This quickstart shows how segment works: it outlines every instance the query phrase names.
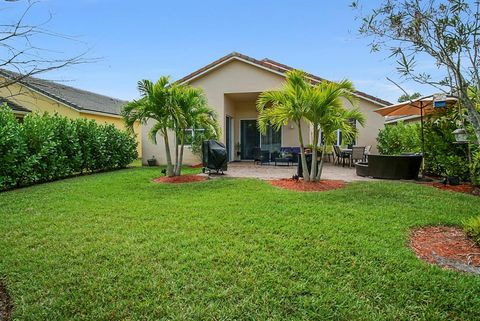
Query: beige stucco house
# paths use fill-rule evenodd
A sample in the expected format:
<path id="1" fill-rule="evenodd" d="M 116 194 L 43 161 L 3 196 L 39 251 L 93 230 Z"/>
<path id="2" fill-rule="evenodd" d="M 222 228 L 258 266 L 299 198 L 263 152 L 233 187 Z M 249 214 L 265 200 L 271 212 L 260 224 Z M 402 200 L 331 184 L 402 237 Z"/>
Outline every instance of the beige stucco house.
<path id="1" fill-rule="evenodd" d="M 208 99 L 209 104 L 217 111 L 222 132 L 221 140 L 227 147 L 230 160 L 245 160 L 252 159 L 252 147 L 259 147 L 270 150 L 278 150 L 282 147 L 298 147 L 298 130 L 294 124 L 285 125 L 278 133 L 270 129 L 266 135 L 260 135 L 256 125 L 257 114 L 256 101 L 260 93 L 266 90 L 280 88 L 285 80 L 285 73 L 293 68 L 268 59 L 259 60 L 237 53 L 231 53 L 188 75 L 178 81 L 203 89 Z M 373 111 L 390 103 L 362 92 L 357 91 L 354 95 L 358 97 L 358 106 L 365 116 L 367 120 L 365 128 L 359 127 L 359 135 L 355 144 L 364 146 L 371 145 L 376 149 L 376 139 L 379 129 L 384 128 L 384 118 Z M 154 122 L 150 121 L 142 129 L 142 142 L 144 161 L 153 156 L 162 164 L 166 163 L 164 147 L 161 139 L 157 139 L 158 145 L 153 144 L 148 137 L 148 133 Z M 200 157 L 194 154 L 187 148 L 185 158 L 185 164 L 196 164 L 200 163 Z M 310 143 L 312 135 L 310 126 L 306 124 L 302 127 L 304 135 Z M 313 83 L 324 80 L 308 73 L 308 76 Z M 337 133 L 337 143 L 341 145 L 341 133 Z M 171 134 L 171 147 L 176 139 Z M 346 100 L 347 109 L 352 107 Z"/>

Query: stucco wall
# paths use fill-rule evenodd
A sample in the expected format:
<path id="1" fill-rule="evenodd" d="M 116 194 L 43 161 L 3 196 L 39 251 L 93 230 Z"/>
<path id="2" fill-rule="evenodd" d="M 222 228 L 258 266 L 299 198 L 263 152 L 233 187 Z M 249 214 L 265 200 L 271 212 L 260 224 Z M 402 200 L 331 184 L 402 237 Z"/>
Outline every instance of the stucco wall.
<path id="1" fill-rule="evenodd" d="M 357 124 L 357 128 L 359 133 L 357 139 L 356 145 L 362 146 L 372 145 L 371 153 L 377 153 L 377 143 L 376 139 L 378 135 L 379 130 L 384 127 L 384 117 L 373 111 L 381 107 L 380 106 L 369 101 L 358 98 L 356 107 L 358 107 L 366 119 L 365 126 L 363 127 Z M 349 109 L 353 108 L 351 104 L 347 101 L 344 101 L 344 105 Z"/>
<path id="2" fill-rule="evenodd" d="M 256 118 L 255 99 L 243 99 L 241 95 L 256 95 L 266 90 L 279 89 L 286 78 L 282 76 L 238 60 L 234 60 L 220 66 L 204 75 L 191 81 L 190 84 L 203 89 L 210 105 L 216 110 L 222 133 L 220 140 L 225 143 L 226 139 L 225 130 L 225 116 L 228 115 L 234 118 L 234 146 L 239 140 L 239 133 L 240 119 Z M 380 106 L 363 99 L 359 99 L 358 106 L 367 119 L 365 128 L 359 128 L 359 136 L 357 140 L 357 145 L 372 145 L 372 151 L 376 152 L 376 139 L 379 129 L 384 127 L 384 118 L 372 111 L 380 107 Z M 153 155 L 157 158 L 160 163 L 165 163 L 165 156 L 163 140 L 159 139 L 157 146 L 148 139 L 148 132 L 152 126 L 153 121 L 142 127 L 142 143 L 145 155 L 144 162 Z M 282 146 L 298 146 L 298 129 L 290 124 L 282 128 Z M 198 164 L 201 159 L 186 149 L 184 159 L 184 164 Z M 311 142 L 310 126 L 303 123 L 302 129 L 305 145 Z M 170 139 L 173 154 L 174 148 L 174 138 L 172 133 Z M 347 107 L 351 108 L 350 103 L 346 102 Z"/>
<path id="3" fill-rule="evenodd" d="M 110 116 L 104 115 L 86 113 L 76 110 L 53 99 L 29 89 L 28 88 L 17 83 L 6 87 L 0 88 L 0 97 L 4 97 L 13 102 L 34 112 L 47 112 L 51 114 L 57 113 L 60 115 L 73 119 L 81 117 L 89 119 L 92 119 L 101 124 L 105 123 L 112 124 L 117 128 L 124 130 L 126 127 L 122 117 L 114 115 Z M 134 126 L 134 130 L 138 144 L 137 150 L 139 154 L 139 157 L 142 157 L 141 132 L 140 124 L 136 123 Z"/>

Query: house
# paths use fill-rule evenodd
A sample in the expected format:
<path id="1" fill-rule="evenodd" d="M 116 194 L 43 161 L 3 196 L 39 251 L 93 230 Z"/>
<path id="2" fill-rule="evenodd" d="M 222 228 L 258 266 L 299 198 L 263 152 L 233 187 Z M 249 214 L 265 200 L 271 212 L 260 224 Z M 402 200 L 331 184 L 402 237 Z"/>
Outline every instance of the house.
<path id="1" fill-rule="evenodd" d="M 220 140 L 227 146 L 229 160 L 248 160 L 253 158 L 252 149 L 258 147 L 272 151 L 278 150 L 282 147 L 298 147 L 298 131 L 295 124 L 291 123 L 284 127 L 278 132 L 270 128 L 264 136 L 258 132 L 256 121 L 258 113 L 256 109 L 256 100 L 261 92 L 281 87 L 285 79 L 285 73 L 293 68 L 269 59 L 258 60 L 242 54 L 234 52 L 215 61 L 191 73 L 177 82 L 203 88 L 209 103 L 218 114 L 222 136 Z M 367 119 L 365 127 L 360 127 L 356 145 L 372 145 L 376 151 L 376 138 L 379 130 L 384 127 L 384 118 L 373 111 L 392 104 L 383 100 L 356 90 L 354 94 L 358 99 L 358 106 Z M 148 137 L 148 132 L 155 122 L 152 120 L 142 127 L 142 143 L 145 161 L 153 155 L 162 164 L 166 163 L 164 147 L 161 139 L 157 139 L 158 145 L 153 144 Z M 198 164 L 200 160 L 199 156 L 194 154 L 187 150 L 184 159 L 185 164 Z M 311 129 L 308 124 L 303 124 L 302 131 L 308 145 L 312 140 Z M 314 84 L 324 80 L 311 74 L 306 74 Z M 337 132 L 337 144 L 342 145 L 342 134 Z M 345 100 L 346 108 L 352 108 L 351 104 Z M 175 142 L 175 138 L 171 135 L 171 147 Z"/>
<path id="2" fill-rule="evenodd" d="M 122 107 L 128 102 L 99 94 L 75 88 L 54 82 L 33 77 L 22 77 L 18 74 L 7 70 L 0 70 L 0 84 L 4 84 L 0 89 L 0 104 L 6 103 L 13 111 L 18 118 L 22 118 L 27 114 L 33 112 L 45 112 L 54 113 L 71 118 L 77 118 L 81 117 L 94 120 L 99 123 L 113 124 L 117 129 L 126 129 L 125 124 L 121 115 Z M 134 129 L 137 137 L 138 145 L 138 151 L 140 158 L 142 153 L 140 124 L 137 124 Z M 12 83 L 12 80 L 17 80 Z"/>

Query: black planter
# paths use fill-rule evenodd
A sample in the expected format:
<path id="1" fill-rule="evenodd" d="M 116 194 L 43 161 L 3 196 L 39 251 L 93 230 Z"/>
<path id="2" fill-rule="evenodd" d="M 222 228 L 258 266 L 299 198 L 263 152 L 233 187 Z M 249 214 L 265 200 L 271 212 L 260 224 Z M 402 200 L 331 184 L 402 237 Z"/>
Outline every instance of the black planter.
<path id="1" fill-rule="evenodd" d="M 358 176 L 367 177 L 369 176 L 369 167 L 368 163 L 364 162 L 359 162 L 355 164 L 356 172 L 356 173 Z"/>
<path id="2" fill-rule="evenodd" d="M 147 159 L 148 166 L 155 166 L 157 165 L 157 161 L 154 157 L 153 159 Z"/>
<path id="3" fill-rule="evenodd" d="M 301 159 L 301 155 L 298 155 L 297 173 L 298 177 L 303 177 L 303 168 Z M 310 174 L 311 171 L 312 161 L 312 154 L 305 154 L 306 164 L 307 162 L 307 168 Z M 317 165 L 317 173 L 320 162 L 318 160 Z"/>
<path id="4" fill-rule="evenodd" d="M 454 186 L 461 184 L 460 183 L 460 179 L 459 177 L 455 177 L 449 176 L 448 178 L 447 176 L 448 184 Z"/>
<path id="5" fill-rule="evenodd" d="M 407 180 L 418 179 L 418 176 L 422 160 L 422 155 L 400 155 L 396 156 L 390 155 L 376 155 L 372 154 L 368 156 L 368 175 L 375 178 L 392 179 L 402 179 Z"/>

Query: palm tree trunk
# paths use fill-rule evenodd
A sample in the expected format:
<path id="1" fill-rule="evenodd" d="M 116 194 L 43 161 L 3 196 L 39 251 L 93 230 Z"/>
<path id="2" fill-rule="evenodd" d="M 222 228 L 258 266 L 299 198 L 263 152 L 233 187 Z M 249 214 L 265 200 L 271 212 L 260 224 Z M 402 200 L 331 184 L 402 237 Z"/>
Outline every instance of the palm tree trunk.
<path id="1" fill-rule="evenodd" d="M 177 131 L 175 135 L 175 162 L 174 169 L 175 177 L 177 174 L 175 173 L 177 173 L 179 157 L 179 147 L 177 139 L 179 134 L 178 131 Z"/>
<path id="2" fill-rule="evenodd" d="M 314 125 L 313 128 L 314 131 L 313 136 L 313 142 L 312 161 L 310 173 L 310 181 L 314 181 L 316 180 L 317 172 L 317 155 L 318 135 L 318 126 Z"/>
<path id="3" fill-rule="evenodd" d="M 320 181 L 323 169 L 325 153 L 326 152 L 326 148 L 327 144 L 326 145 L 325 141 L 322 148 L 321 159 L 318 171 L 317 176 L 315 180 L 316 181 Z"/>
<path id="4" fill-rule="evenodd" d="M 305 154 L 304 149 L 305 151 L 304 145 L 302 131 L 301 124 L 300 122 L 302 121 L 298 121 L 297 124 L 298 128 L 298 132 L 300 145 L 300 153 L 302 165 L 302 169 L 304 180 L 305 181 L 309 181 L 310 177 L 309 176 L 309 172 L 307 166 L 306 157 L 305 159 Z"/>
<path id="5" fill-rule="evenodd" d="M 163 135 L 165 147 L 167 163 L 167 169 L 166 169 L 168 178 L 169 177 L 173 177 L 174 175 L 174 169 L 173 167 L 171 154 L 168 136 L 168 130 L 166 129 L 163 130 Z"/>
<path id="6" fill-rule="evenodd" d="M 181 141 L 179 155 L 177 166 L 175 174 L 176 176 L 180 176 L 183 162 L 184 147 L 185 141 L 185 135 L 182 135 L 181 137 Z"/>

